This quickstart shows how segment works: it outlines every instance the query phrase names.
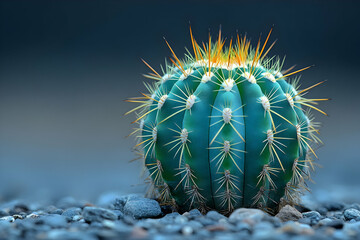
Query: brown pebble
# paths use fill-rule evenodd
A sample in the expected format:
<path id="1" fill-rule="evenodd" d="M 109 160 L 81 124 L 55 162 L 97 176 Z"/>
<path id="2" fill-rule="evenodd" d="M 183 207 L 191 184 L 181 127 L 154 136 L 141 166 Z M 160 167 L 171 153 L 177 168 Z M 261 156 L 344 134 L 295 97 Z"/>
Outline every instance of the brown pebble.
<path id="1" fill-rule="evenodd" d="M 228 229 L 223 225 L 219 225 L 219 224 L 217 225 L 210 225 L 205 228 L 209 231 L 225 231 Z"/>

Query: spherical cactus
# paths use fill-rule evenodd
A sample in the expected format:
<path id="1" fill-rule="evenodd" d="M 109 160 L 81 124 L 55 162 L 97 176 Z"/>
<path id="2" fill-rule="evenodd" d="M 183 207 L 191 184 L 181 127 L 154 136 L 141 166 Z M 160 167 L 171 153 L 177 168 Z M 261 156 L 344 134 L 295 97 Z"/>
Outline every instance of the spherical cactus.
<path id="1" fill-rule="evenodd" d="M 171 64 L 167 64 L 161 75 L 144 61 L 152 72 L 146 77 L 157 80 L 152 84 L 145 84 L 150 92 L 142 97 L 127 100 L 141 104 L 130 112 L 136 111 L 138 127 L 134 132 L 139 140 L 136 147 L 148 171 L 148 180 L 152 186 L 150 193 L 165 204 L 171 204 L 178 209 L 184 211 L 195 207 L 205 212 L 211 208 L 227 214 L 240 207 L 257 207 L 273 213 L 277 212 L 280 204 L 285 203 L 296 204 L 302 191 L 307 188 L 305 181 L 310 178 L 309 168 L 313 168 L 313 156 L 316 156 L 311 145 L 321 142 L 318 136 L 318 125 L 304 107 L 325 113 L 313 105 L 325 99 L 306 99 L 303 94 L 319 83 L 300 91 L 297 86 L 298 79 L 291 82 L 287 81 L 288 77 L 307 68 L 292 72 L 281 70 L 282 65 L 279 59 L 266 57 L 272 45 L 266 50 L 271 30 L 262 46 L 259 41 L 256 47 L 252 48 L 248 40 L 239 36 L 226 47 L 220 33 L 217 41 L 199 44 L 194 39 L 190 29 L 191 39 L 194 55 L 188 53 L 185 60 L 179 59 L 165 40 L 172 53 Z"/>

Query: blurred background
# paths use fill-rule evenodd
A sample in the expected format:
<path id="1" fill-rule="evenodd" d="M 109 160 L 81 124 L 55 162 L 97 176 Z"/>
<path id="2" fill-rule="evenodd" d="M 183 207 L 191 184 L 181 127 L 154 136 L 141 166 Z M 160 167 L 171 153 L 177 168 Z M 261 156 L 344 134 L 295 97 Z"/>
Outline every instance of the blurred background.
<path id="1" fill-rule="evenodd" d="M 270 41 L 278 40 L 272 51 L 272 55 L 286 56 L 285 69 L 295 64 L 300 68 L 314 64 L 313 68 L 302 73 L 302 86 L 306 87 L 323 80 L 328 82 L 310 91 L 309 97 L 329 97 L 333 100 L 320 105 L 331 117 L 316 115 L 317 119 L 323 123 L 321 134 L 325 145 L 318 150 L 320 168 L 314 176 L 315 184 L 310 184 L 311 188 L 319 192 L 343 191 L 340 195 L 352 194 L 360 191 L 359 141 L 360 127 L 359 89 L 360 85 L 360 49 L 359 45 L 360 33 L 358 10 L 360 5 L 353 1 L 220 1 L 197 1 L 174 3 L 155 1 L 53 1 L 1 0 L 0 5 L 0 200 L 17 196 L 33 198 L 54 197 L 70 195 L 78 198 L 95 199 L 101 192 L 116 191 L 126 193 L 143 191 L 139 163 L 128 163 L 135 157 L 131 151 L 134 139 L 124 137 L 131 132 L 133 116 L 123 116 L 134 105 L 123 101 L 129 97 L 138 96 L 140 91 L 145 91 L 142 74 L 149 71 L 139 58 L 143 58 L 158 70 L 170 53 L 163 40 L 164 35 L 179 57 L 185 53 L 184 47 L 190 48 L 189 21 L 197 41 L 206 41 L 209 31 L 216 36 L 221 24 L 223 35 L 229 38 L 237 33 L 244 33 L 256 43 L 260 34 L 266 35 L 271 27 L 275 26 Z"/>

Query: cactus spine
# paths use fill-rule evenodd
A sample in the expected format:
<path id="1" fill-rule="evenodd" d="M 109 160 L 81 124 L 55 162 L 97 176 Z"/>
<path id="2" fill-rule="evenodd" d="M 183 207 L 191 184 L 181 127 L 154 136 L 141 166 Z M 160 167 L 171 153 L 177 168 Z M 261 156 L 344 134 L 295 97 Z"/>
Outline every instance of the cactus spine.
<path id="1" fill-rule="evenodd" d="M 312 146 L 321 142 L 318 136 L 318 125 L 304 108 L 325 113 L 313 105 L 326 99 L 307 99 L 303 95 L 322 82 L 302 90 L 298 89 L 297 81 L 287 82 L 288 77 L 309 67 L 289 73 L 281 70 L 282 65 L 278 58 L 266 58 L 267 54 L 273 45 L 265 50 L 271 31 L 261 47 L 260 42 L 253 49 L 248 40 L 239 36 L 226 47 L 220 33 L 214 44 L 209 36 L 209 42 L 200 46 L 193 37 L 190 29 L 191 39 L 194 55 L 188 54 L 185 60 L 180 60 L 166 42 L 172 53 L 171 64 L 167 64 L 161 75 L 145 62 L 152 72 L 145 76 L 157 81 L 153 84 L 146 84 L 149 92 L 141 97 L 127 100 L 141 104 L 130 112 L 136 112 L 139 127 L 134 130 L 139 141 L 136 146 L 149 173 L 148 179 L 153 187 L 151 192 L 164 204 L 171 204 L 182 210 L 197 208 L 203 211 L 214 209 L 226 213 L 240 207 L 256 207 L 275 213 L 281 203 L 296 204 L 302 191 L 307 188 L 305 180 L 310 179 L 309 168 L 313 168 L 313 156 L 316 156 Z"/>

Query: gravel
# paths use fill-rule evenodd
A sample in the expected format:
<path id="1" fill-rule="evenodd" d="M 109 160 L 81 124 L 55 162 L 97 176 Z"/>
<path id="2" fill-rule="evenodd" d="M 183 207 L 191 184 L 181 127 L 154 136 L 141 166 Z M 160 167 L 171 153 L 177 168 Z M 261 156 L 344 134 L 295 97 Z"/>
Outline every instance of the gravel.
<path id="1" fill-rule="evenodd" d="M 228 217 L 214 211 L 210 211 L 204 214 L 195 209 L 181 214 L 177 212 L 169 212 L 169 207 L 159 205 L 157 201 L 145 198 L 139 195 L 122 195 L 118 193 L 106 193 L 98 198 L 95 204 L 77 200 L 71 197 L 66 197 L 45 206 L 37 202 L 28 204 L 19 200 L 15 200 L 7 202 L 0 202 L 0 240 L 7 239 L 45 239 L 78 240 L 87 239 L 91 240 L 104 239 L 147 239 L 151 240 L 182 239 L 214 239 L 218 240 L 237 239 L 278 239 L 282 240 L 292 239 L 296 240 L 311 239 L 360 239 L 360 205 L 356 203 L 350 204 L 335 201 L 319 202 L 305 198 L 304 204 L 295 208 L 288 205 L 284 206 L 276 216 L 272 216 L 260 210 L 241 208 L 236 210 Z"/>

